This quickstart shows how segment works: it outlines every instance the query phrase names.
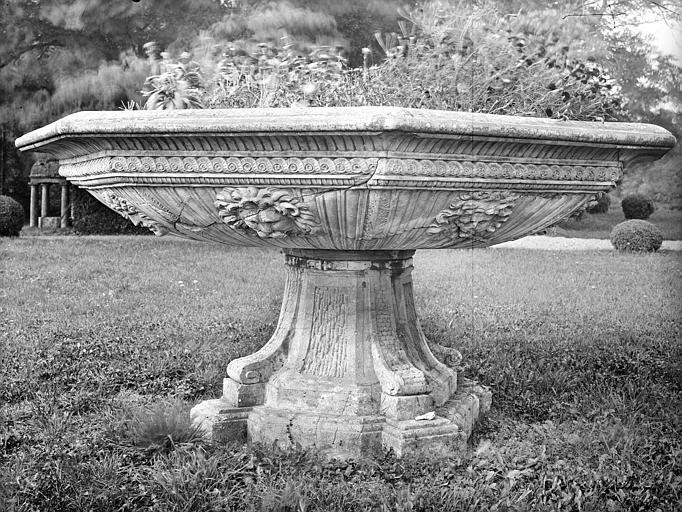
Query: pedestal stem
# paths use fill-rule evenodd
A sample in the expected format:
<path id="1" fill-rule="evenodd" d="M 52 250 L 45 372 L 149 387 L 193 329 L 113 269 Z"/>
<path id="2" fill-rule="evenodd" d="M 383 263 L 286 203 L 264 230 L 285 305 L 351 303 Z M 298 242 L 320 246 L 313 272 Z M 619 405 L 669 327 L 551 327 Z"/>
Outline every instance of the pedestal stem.
<path id="1" fill-rule="evenodd" d="M 287 443 L 292 442 L 320 447 L 341 447 L 354 453 L 385 444 L 387 425 L 408 421 L 444 405 L 457 393 L 457 373 L 433 357 L 418 321 L 414 304 L 411 273 L 413 251 L 338 251 L 286 250 L 287 281 L 278 325 L 272 337 L 258 352 L 233 361 L 228 365 L 223 398 L 218 407 L 253 407 L 248 414 L 248 434 L 253 441 Z M 452 437 L 457 429 L 441 417 L 443 424 L 429 435 Z"/>

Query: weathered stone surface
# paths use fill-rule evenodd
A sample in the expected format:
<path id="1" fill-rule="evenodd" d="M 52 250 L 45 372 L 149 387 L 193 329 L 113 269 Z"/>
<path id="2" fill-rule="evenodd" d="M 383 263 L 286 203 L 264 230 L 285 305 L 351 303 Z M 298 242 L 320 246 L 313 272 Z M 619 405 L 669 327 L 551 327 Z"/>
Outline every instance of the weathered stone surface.
<path id="1" fill-rule="evenodd" d="M 434 410 L 434 400 L 430 395 L 424 394 L 405 396 L 394 396 L 383 394 L 381 396 L 380 410 L 381 414 L 388 418 L 396 420 L 410 420 Z"/>
<path id="2" fill-rule="evenodd" d="M 192 421 L 216 441 L 245 440 L 316 447 L 330 453 L 354 455 L 386 447 L 401 455 L 413 451 L 456 452 L 464 446 L 477 418 L 491 408 L 491 390 L 458 377 L 457 372 L 434 357 L 421 330 L 413 301 L 411 255 L 418 248 L 462 248 L 489 246 L 534 234 L 584 208 L 595 195 L 610 190 L 632 161 L 659 158 L 676 143 L 672 134 L 657 126 L 624 123 L 590 123 L 387 107 L 260 109 L 77 113 L 17 139 L 17 148 L 51 154 L 59 160 L 60 174 L 127 218 L 156 232 L 233 245 L 273 246 L 285 249 L 287 279 L 278 326 L 259 351 L 228 363 L 222 399 L 200 403 L 191 411 Z M 460 354 L 456 350 L 439 348 L 452 366 L 460 364 Z"/>
<path id="3" fill-rule="evenodd" d="M 265 245 L 299 249 L 380 250 L 485 246 L 513 240 L 546 228 L 586 205 L 594 195 L 611 189 L 622 174 L 622 167 L 634 160 L 661 157 L 674 143 L 674 137 L 660 127 L 626 123 L 592 123 L 386 107 L 343 108 L 202 110 L 77 113 L 19 138 L 16 145 L 22 149 L 39 149 L 58 158 L 62 175 L 132 221 L 148 227 L 158 234 L 171 233 L 191 238 L 236 245 Z"/>
<path id="4" fill-rule="evenodd" d="M 250 441 L 288 448 L 297 446 L 317 449 L 326 451 L 331 450 L 351 456 L 375 451 L 381 447 L 381 438 L 385 420 L 381 415 L 326 415 L 309 412 L 299 412 L 294 410 L 274 409 L 267 406 L 261 406 L 253 409 L 248 418 L 248 433 Z"/>
<path id="5" fill-rule="evenodd" d="M 106 140 L 120 137 L 132 137 L 149 138 L 151 134 L 182 137 L 219 134 L 268 133 L 295 134 L 299 133 L 398 132 L 446 135 L 464 135 L 473 138 L 484 136 L 516 140 L 530 140 L 548 143 L 555 141 L 640 147 L 665 147 L 670 145 L 670 133 L 658 126 L 635 123 L 613 123 L 566 121 L 553 119 L 391 107 L 334 107 L 330 108 L 279 109 L 273 108 L 171 111 L 82 112 L 68 116 L 56 122 L 32 132 L 17 140 L 17 147 L 34 150 L 40 145 L 67 135 L 83 137 L 83 145 L 108 146 Z M 97 140 L 92 136 L 105 136 L 105 140 Z M 164 140 L 156 140 L 155 144 L 166 144 Z"/>
<path id="6" fill-rule="evenodd" d="M 61 217 L 49 217 L 41 216 L 38 220 L 39 228 L 45 230 L 49 230 L 53 231 L 59 229 L 61 225 Z"/>
<path id="7" fill-rule="evenodd" d="M 236 381 L 228 377 L 223 380 L 223 395 L 222 400 L 234 407 L 249 407 L 263 404 L 265 395 L 265 383 L 245 384 Z"/>
<path id="8" fill-rule="evenodd" d="M 289 250 L 285 255 L 288 277 L 279 325 L 265 349 L 232 363 L 228 371 L 232 377 L 224 380 L 224 396 L 221 402 L 210 401 L 205 415 L 198 415 L 196 422 L 219 437 L 224 435 L 235 414 L 234 408 L 222 413 L 219 407 L 256 406 L 248 415 L 248 433 L 252 441 L 305 446 L 357 454 L 374 450 L 383 445 L 401 454 L 433 442 L 441 450 L 456 450 L 480 412 L 469 403 L 476 394 L 468 383 L 465 392 L 458 392 L 456 371 L 440 363 L 432 354 L 419 325 L 412 295 L 412 251 L 374 251 L 354 252 Z M 437 407 L 452 415 L 452 419 L 440 417 L 430 421 L 415 421 L 416 417 L 435 411 Z M 205 416 L 212 413 L 224 418 L 212 424 Z"/>
<path id="9" fill-rule="evenodd" d="M 463 379 L 462 383 L 457 390 L 446 403 L 435 409 L 436 415 L 434 419 L 421 420 L 417 418 L 406 419 L 402 421 L 388 419 L 383 432 L 382 442 L 384 447 L 393 449 L 399 457 L 407 453 L 427 453 L 431 452 L 437 455 L 455 455 L 462 452 L 477 420 L 490 410 L 492 394 L 488 388 L 468 379 Z"/>
<path id="10" fill-rule="evenodd" d="M 459 429 L 457 425 L 442 417 L 437 417 L 432 420 L 406 420 L 400 421 L 388 420 L 382 434 L 382 446 L 386 449 L 391 449 L 399 456 L 411 453 L 432 454 L 437 456 L 450 455 L 455 455 L 464 451 L 466 444 L 467 438 Z"/>
<path id="11" fill-rule="evenodd" d="M 252 409 L 249 407 L 235 407 L 222 399 L 215 399 L 202 402 L 193 407 L 190 412 L 190 418 L 192 425 L 196 426 L 208 437 L 213 441 L 218 443 L 237 442 L 245 442 L 247 439 L 247 418 Z"/>
<path id="12" fill-rule="evenodd" d="M 438 415 L 451 421 L 463 433 L 465 438 L 469 437 L 479 416 L 487 413 L 490 409 L 492 401 L 492 393 L 488 388 L 468 379 L 463 379 L 456 393 L 441 407 L 437 409 Z"/>

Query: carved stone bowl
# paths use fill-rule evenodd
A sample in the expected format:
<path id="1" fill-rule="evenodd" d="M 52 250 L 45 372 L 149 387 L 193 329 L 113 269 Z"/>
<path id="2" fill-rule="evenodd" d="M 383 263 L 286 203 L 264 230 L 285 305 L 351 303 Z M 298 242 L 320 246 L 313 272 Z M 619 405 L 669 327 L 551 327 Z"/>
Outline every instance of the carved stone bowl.
<path id="1" fill-rule="evenodd" d="M 543 229 L 584 206 L 598 193 L 607 191 L 620 179 L 623 165 L 643 154 L 659 157 L 674 143 L 669 133 L 659 127 L 619 123 L 592 123 L 383 107 L 354 108 L 201 110 L 169 112 L 85 112 L 74 114 L 17 140 L 18 147 L 51 153 L 60 159 L 60 173 L 123 215 L 158 232 L 235 245 L 268 245 L 286 248 L 337 250 L 406 250 L 490 245 L 518 238 Z"/>
<path id="2" fill-rule="evenodd" d="M 356 455 L 384 446 L 401 454 L 411 450 L 457 450 L 465 443 L 476 417 L 490 406 L 490 391 L 457 375 L 458 352 L 448 352 L 449 366 L 435 358 L 418 322 L 412 291 L 412 255 L 416 249 L 485 247 L 537 232 L 564 219 L 616 185 L 625 166 L 636 160 L 658 158 L 674 145 L 675 139 L 661 127 L 640 124 L 575 122 L 389 107 L 100 112 L 77 113 L 17 139 L 18 148 L 49 153 L 60 160 L 60 174 L 122 215 L 161 234 L 169 233 L 194 239 L 237 245 L 277 246 L 284 249 L 287 277 L 280 319 L 272 338 L 257 353 L 229 362 L 221 399 L 203 402 L 192 409 L 193 420 L 217 440 L 249 438 L 255 441 L 301 444 Z"/>

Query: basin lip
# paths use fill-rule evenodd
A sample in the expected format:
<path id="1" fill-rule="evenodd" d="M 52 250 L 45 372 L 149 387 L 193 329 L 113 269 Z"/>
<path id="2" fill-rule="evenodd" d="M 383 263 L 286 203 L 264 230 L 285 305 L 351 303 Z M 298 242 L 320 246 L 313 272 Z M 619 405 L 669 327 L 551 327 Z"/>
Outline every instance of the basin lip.
<path id="1" fill-rule="evenodd" d="M 552 143 L 580 143 L 626 147 L 672 148 L 676 142 L 675 137 L 665 129 L 656 125 L 636 123 L 585 121 L 567 121 L 543 118 L 381 106 L 361 107 L 252 108 L 248 109 L 195 109 L 166 111 L 84 111 L 73 114 L 19 137 L 14 144 L 22 151 L 38 150 L 56 140 L 66 138 L 121 136 L 125 137 L 154 136 L 212 136 L 266 133 L 334 133 L 401 132 L 418 134 L 518 140 L 534 140 Z"/>

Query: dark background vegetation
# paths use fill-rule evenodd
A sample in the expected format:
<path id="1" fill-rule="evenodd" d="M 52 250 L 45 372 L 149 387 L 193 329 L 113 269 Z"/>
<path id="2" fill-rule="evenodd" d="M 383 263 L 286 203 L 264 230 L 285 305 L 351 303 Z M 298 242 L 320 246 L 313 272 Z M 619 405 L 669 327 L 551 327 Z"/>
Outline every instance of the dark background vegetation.
<path id="1" fill-rule="evenodd" d="M 362 47 L 372 49 L 368 65 L 379 65 L 386 57 L 374 34 L 400 33 L 405 12 L 413 12 L 426 2 L 395 0 L 293 0 L 274 2 L 254 0 L 148 0 L 134 1 L 81 0 L 0 0 L 0 129 L 2 133 L 2 161 L 1 192 L 18 200 L 28 213 L 28 173 L 34 156 L 17 155 L 13 141 L 24 133 L 78 110 L 114 110 L 132 102 L 145 104 L 140 90 L 152 70 L 143 45 L 153 40 L 175 60 L 185 51 L 201 62 L 218 62 L 233 43 L 276 43 L 286 32 L 303 53 L 316 45 L 339 46 L 349 69 L 362 66 Z M 503 19 L 507 31 L 500 34 L 519 49 L 530 66 L 555 54 L 572 78 L 592 80 L 596 100 L 604 99 L 605 119 L 657 123 L 679 135 L 682 98 L 682 71 L 671 56 L 658 55 L 652 42 L 636 29 L 643 13 L 650 19 L 679 20 L 679 8 L 675 1 L 619 0 L 609 2 L 578 0 L 550 2 L 535 0 L 503 0 L 483 2 L 452 2 L 465 19 L 475 8 L 491 10 L 491 16 L 467 18 L 478 26 L 479 39 L 461 30 L 462 41 L 445 42 L 465 55 L 472 45 L 490 45 L 492 39 L 479 37 L 482 32 L 494 33 Z M 646 192 L 660 204 L 682 207 L 678 173 L 682 152 L 679 147 L 661 162 L 632 170 L 624 183 L 625 192 Z M 546 108 L 520 114 L 562 118 L 562 113 L 548 104 Z M 549 90 L 557 84 L 544 82 L 536 66 L 530 75 L 537 76 L 537 90 Z M 386 84 L 403 84 L 389 75 L 397 70 L 392 68 L 377 78 Z M 415 97 L 402 98 L 392 95 L 385 100 L 415 105 Z M 415 95 L 429 95 L 423 84 L 414 82 Z M 495 84 L 502 96 L 513 80 Z M 617 109 L 607 104 L 615 95 L 618 99 Z M 414 77 L 400 76 L 409 83 Z"/>

